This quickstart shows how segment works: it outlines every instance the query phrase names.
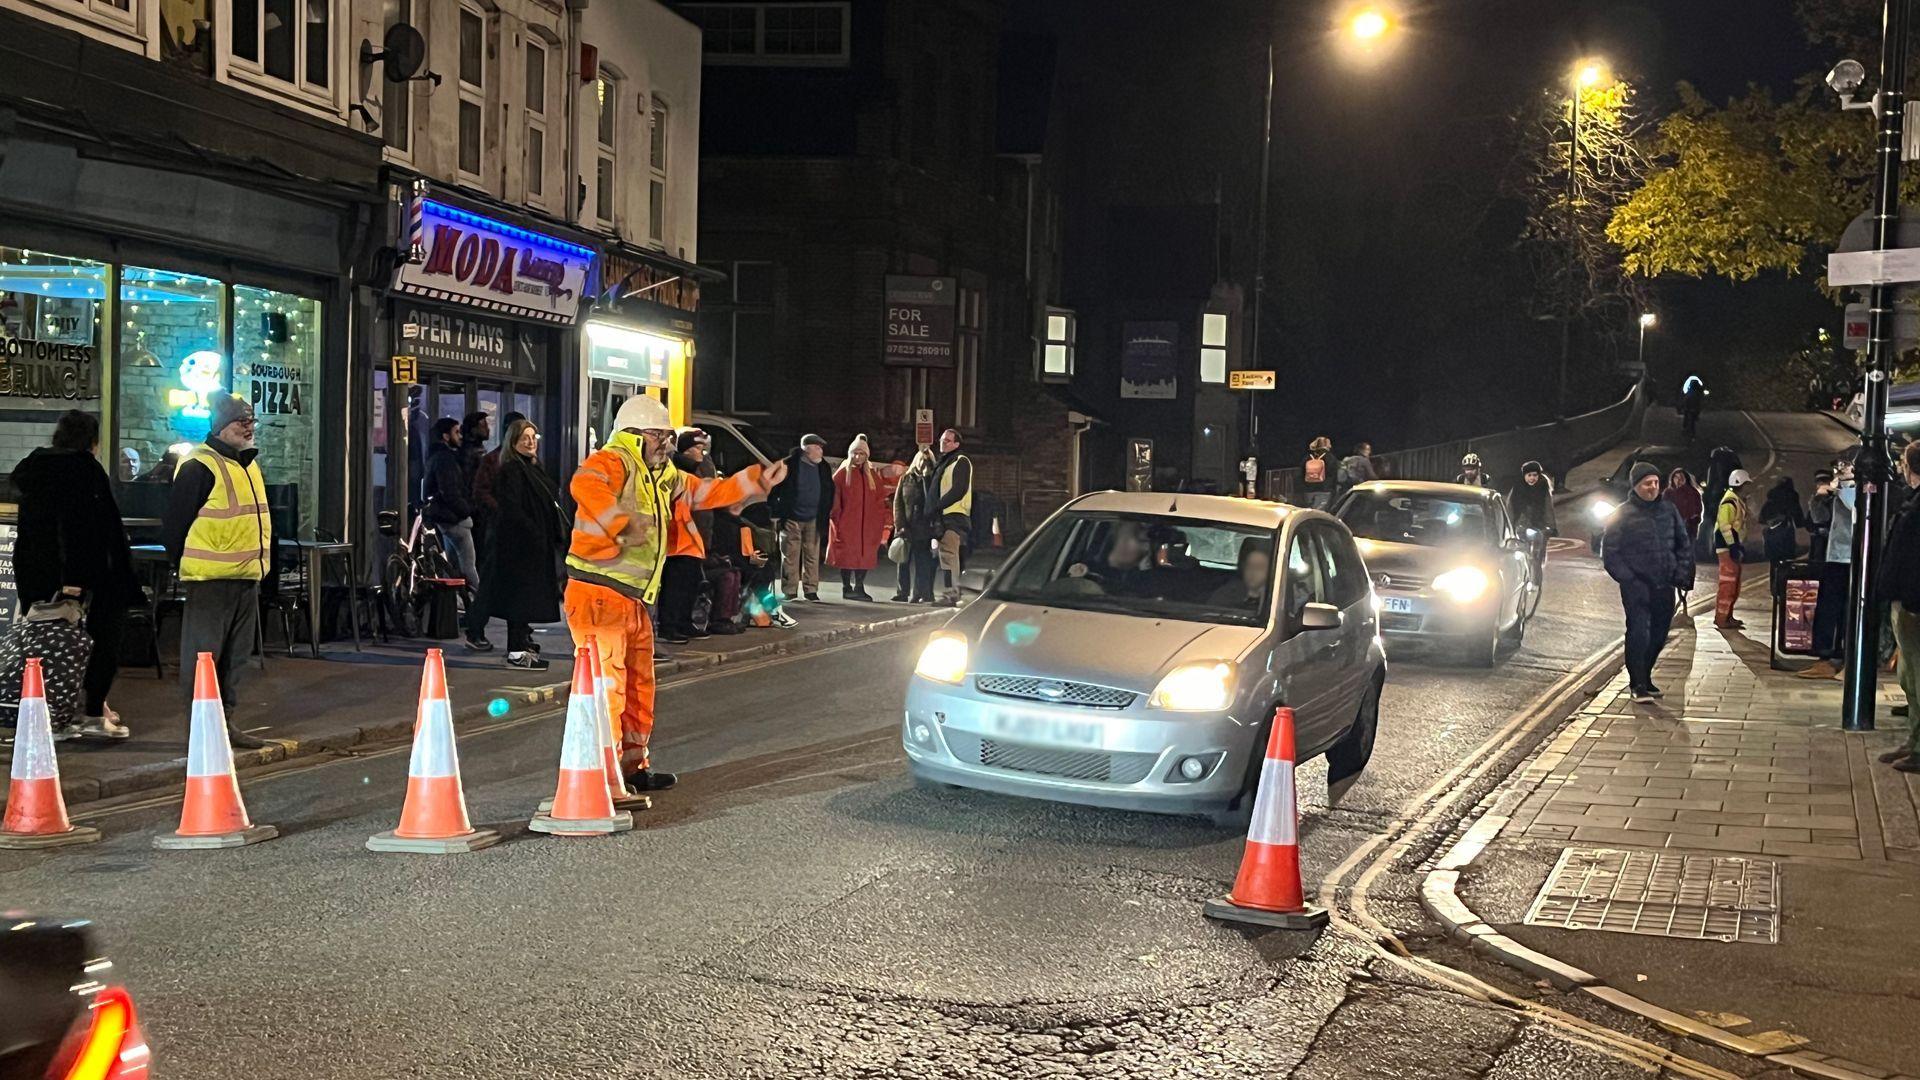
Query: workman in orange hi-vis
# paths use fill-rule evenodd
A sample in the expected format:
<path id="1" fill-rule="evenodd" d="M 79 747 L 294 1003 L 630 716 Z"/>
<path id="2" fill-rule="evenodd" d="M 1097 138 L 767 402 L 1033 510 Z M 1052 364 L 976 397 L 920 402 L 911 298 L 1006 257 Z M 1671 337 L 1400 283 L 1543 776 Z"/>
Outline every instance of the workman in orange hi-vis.
<path id="1" fill-rule="evenodd" d="M 670 463 L 677 436 L 664 404 L 641 394 L 623 403 L 615 418 L 613 435 L 603 448 L 587 456 L 570 481 L 570 492 L 577 506 L 567 560 L 569 578 L 563 607 L 576 647 L 594 643 L 611 686 L 609 705 L 620 746 L 621 769 L 629 785 L 640 792 L 669 788 L 676 782 L 673 773 L 652 770 L 648 747 L 655 714 L 654 633 L 647 607 L 658 596 L 677 501 L 684 500 L 690 509 L 716 509 L 759 500 L 785 475 L 785 463 L 751 466 L 725 478 L 712 479 L 682 474 Z"/>

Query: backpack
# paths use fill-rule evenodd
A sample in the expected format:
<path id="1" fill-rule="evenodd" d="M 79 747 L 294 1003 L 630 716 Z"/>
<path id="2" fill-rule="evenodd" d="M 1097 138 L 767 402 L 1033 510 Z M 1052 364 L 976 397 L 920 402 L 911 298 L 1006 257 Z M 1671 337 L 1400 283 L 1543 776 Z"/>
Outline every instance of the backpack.
<path id="1" fill-rule="evenodd" d="M 1326 479 L 1326 463 L 1324 457 L 1310 456 L 1305 462 L 1303 468 L 1303 476 L 1306 483 L 1316 485 L 1324 483 Z"/>

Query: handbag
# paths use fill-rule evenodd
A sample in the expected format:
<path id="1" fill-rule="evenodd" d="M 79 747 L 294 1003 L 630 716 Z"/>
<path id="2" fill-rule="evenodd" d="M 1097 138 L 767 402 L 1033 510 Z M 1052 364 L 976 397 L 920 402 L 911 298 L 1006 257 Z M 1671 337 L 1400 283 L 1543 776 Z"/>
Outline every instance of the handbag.
<path id="1" fill-rule="evenodd" d="M 909 557 L 909 545 L 904 535 L 894 535 L 888 546 L 887 553 L 889 560 L 898 565 L 906 564 Z"/>

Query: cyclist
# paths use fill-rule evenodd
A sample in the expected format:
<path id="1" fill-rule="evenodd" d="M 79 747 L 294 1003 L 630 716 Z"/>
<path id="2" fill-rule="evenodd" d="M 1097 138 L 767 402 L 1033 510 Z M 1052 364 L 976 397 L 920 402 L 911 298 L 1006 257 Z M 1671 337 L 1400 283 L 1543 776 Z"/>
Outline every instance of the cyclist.
<path id="1" fill-rule="evenodd" d="M 1477 453 L 1469 451 L 1461 460 L 1461 472 L 1453 482 L 1484 488 L 1493 488 L 1494 485 L 1490 476 L 1485 469 L 1481 458 Z"/>
<path id="2" fill-rule="evenodd" d="M 1521 466 L 1522 480 L 1508 494 L 1508 502 L 1515 529 L 1528 540 L 1537 572 L 1544 565 L 1547 539 L 1556 533 L 1552 482 L 1539 461 L 1530 459 Z"/>
<path id="3" fill-rule="evenodd" d="M 1684 436 L 1690 440 L 1695 437 L 1699 415 L 1708 392 L 1702 379 L 1696 374 L 1690 374 L 1683 383 L 1680 408 L 1683 419 Z"/>

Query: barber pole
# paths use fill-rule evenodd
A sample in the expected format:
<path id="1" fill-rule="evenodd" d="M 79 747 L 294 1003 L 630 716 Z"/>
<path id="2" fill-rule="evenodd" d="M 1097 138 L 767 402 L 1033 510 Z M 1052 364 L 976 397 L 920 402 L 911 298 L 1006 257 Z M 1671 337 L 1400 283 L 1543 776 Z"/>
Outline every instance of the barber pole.
<path id="1" fill-rule="evenodd" d="M 1328 913 L 1304 902 L 1298 845 L 1298 817 L 1294 770 L 1296 753 L 1293 711 L 1281 706 L 1273 720 L 1240 870 L 1229 895 L 1205 903 L 1203 914 L 1215 919 L 1294 929 L 1313 929 L 1328 922 Z"/>
<path id="2" fill-rule="evenodd" d="M 426 256 L 423 206 L 428 195 L 428 186 L 426 180 L 422 179 L 413 182 L 413 194 L 409 207 L 409 228 L 408 263 L 419 264 L 424 263 Z"/>

